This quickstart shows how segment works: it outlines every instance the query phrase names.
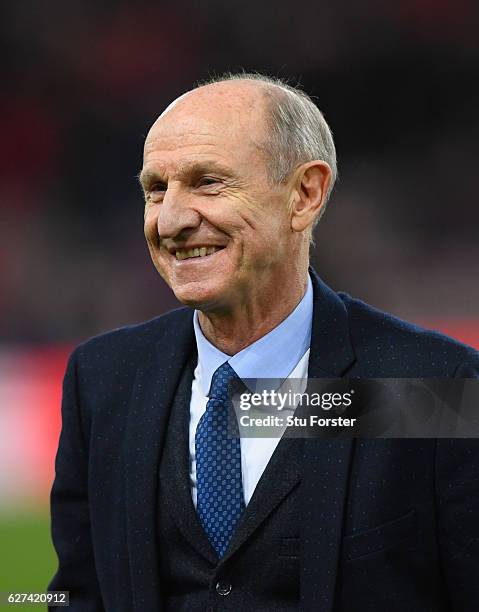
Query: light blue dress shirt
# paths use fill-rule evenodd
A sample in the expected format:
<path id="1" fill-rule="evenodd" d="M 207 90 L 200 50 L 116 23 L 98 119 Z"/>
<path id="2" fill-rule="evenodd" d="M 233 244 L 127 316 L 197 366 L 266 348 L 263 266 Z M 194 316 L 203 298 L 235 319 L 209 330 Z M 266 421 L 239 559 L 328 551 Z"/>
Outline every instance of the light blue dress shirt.
<path id="1" fill-rule="evenodd" d="M 198 311 L 194 315 L 194 329 L 198 352 L 198 359 L 201 370 L 201 383 L 203 394 L 207 396 L 210 388 L 212 377 L 217 368 L 227 361 L 241 379 L 255 379 L 259 377 L 266 379 L 286 379 L 309 348 L 311 337 L 313 310 L 313 291 L 311 279 L 308 274 L 308 282 L 306 291 L 301 301 L 288 317 L 266 335 L 233 356 L 229 356 L 218 349 L 206 339 L 201 329 L 198 319 Z"/>

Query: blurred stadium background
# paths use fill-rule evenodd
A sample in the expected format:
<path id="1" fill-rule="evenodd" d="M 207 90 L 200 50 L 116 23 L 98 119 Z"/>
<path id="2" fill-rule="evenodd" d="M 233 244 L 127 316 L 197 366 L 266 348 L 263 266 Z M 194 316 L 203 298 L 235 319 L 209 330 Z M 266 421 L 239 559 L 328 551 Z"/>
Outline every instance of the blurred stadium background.
<path id="1" fill-rule="evenodd" d="M 1 3 L 0 34 L 4 75 L 0 107 L 0 252 L 0 547 L 0 590 L 44 590 L 57 564 L 49 540 L 48 497 L 60 424 L 60 387 L 67 354 L 76 343 L 103 330 L 150 318 L 176 305 L 150 263 L 142 237 L 142 200 L 135 176 L 140 167 L 143 139 L 148 127 L 165 105 L 196 81 L 226 70 L 256 70 L 298 80 L 314 96 L 333 128 L 339 155 L 340 181 L 317 235 L 313 261 L 327 283 L 402 317 L 438 329 L 479 348 L 478 228 L 479 224 L 477 152 L 479 92 L 478 4 L 471 0 L 402 0 L 398 2 L 275 2 L 207 0 L 200 5 L 192 0 L 153 2 L 50 0 L 47 4 L 26 0 Z"/>

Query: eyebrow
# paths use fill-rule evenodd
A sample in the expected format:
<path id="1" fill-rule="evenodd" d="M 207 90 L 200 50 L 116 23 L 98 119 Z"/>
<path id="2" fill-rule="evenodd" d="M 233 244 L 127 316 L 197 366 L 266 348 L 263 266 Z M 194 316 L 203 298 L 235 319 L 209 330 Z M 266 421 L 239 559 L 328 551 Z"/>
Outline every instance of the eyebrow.
<path id="1" fill-rule="evenodd" d="M 149 170 L 146 171 L 142 169 L 137 175 L 137 179 L 142 187 L 145 188 L 155 182 L 162 181 L 162 176 L 160 172 Z"/>
<path id="2" fill-rule="evenodd" d="M 210 172 L 216 172 L 226 178 L 233 178 L 234 174 L 232 170 L 226 166 L 214 160 L 206 160 L 199 162 L 187 162 L 180 165 L 178 176 L 182 178 L 190 176 L 196 176 Z M 138 175 L 138 179 L 141 185 L 145 188 L 155 182 L 165 182 L 165 178 L 163 172 L 161 170 L 141 170 Z"/>

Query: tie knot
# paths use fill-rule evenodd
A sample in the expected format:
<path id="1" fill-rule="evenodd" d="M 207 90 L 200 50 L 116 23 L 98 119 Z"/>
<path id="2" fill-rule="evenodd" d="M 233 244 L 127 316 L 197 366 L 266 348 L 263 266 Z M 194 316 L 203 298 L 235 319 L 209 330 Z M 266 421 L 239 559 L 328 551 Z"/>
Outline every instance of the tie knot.
<path id="1" fill-rule="evenodd" d="M 225 362 L 214 372 L 210 388 L 209 397 L 224 401 L 228 398 L 229 383 L 233 380 L 238 378 L 236 373 L 227 361 Z"/>

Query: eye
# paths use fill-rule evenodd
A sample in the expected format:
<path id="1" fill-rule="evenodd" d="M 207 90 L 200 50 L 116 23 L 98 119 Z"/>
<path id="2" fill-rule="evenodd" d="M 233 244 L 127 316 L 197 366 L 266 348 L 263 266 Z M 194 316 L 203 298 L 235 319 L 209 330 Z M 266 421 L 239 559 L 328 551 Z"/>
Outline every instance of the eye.
<path id="1" fill-rule="evenodd" d="M 167 189 L 167 184 L 162 182 L 159 182 L 150 184 L 145 190 L 145 200 L 148 202 L 152 202 L 156 203 L 162 200 Z"/>
<path id="2" fill-rule="evenodd" d="M 217 178 L 209 176 L 203 176 L 198 180 L 197 185 L 199 187 L 216 185 L 220 183 L 220 180 Z"/>
<path id="3" fill-rule="evenodd" d="M 151 193 L 155 193 L 162 192 L 166 191 L 167 187 L 166 183 L 161 182 L 160 182 L 152 184 L 148 190 Z"/>

